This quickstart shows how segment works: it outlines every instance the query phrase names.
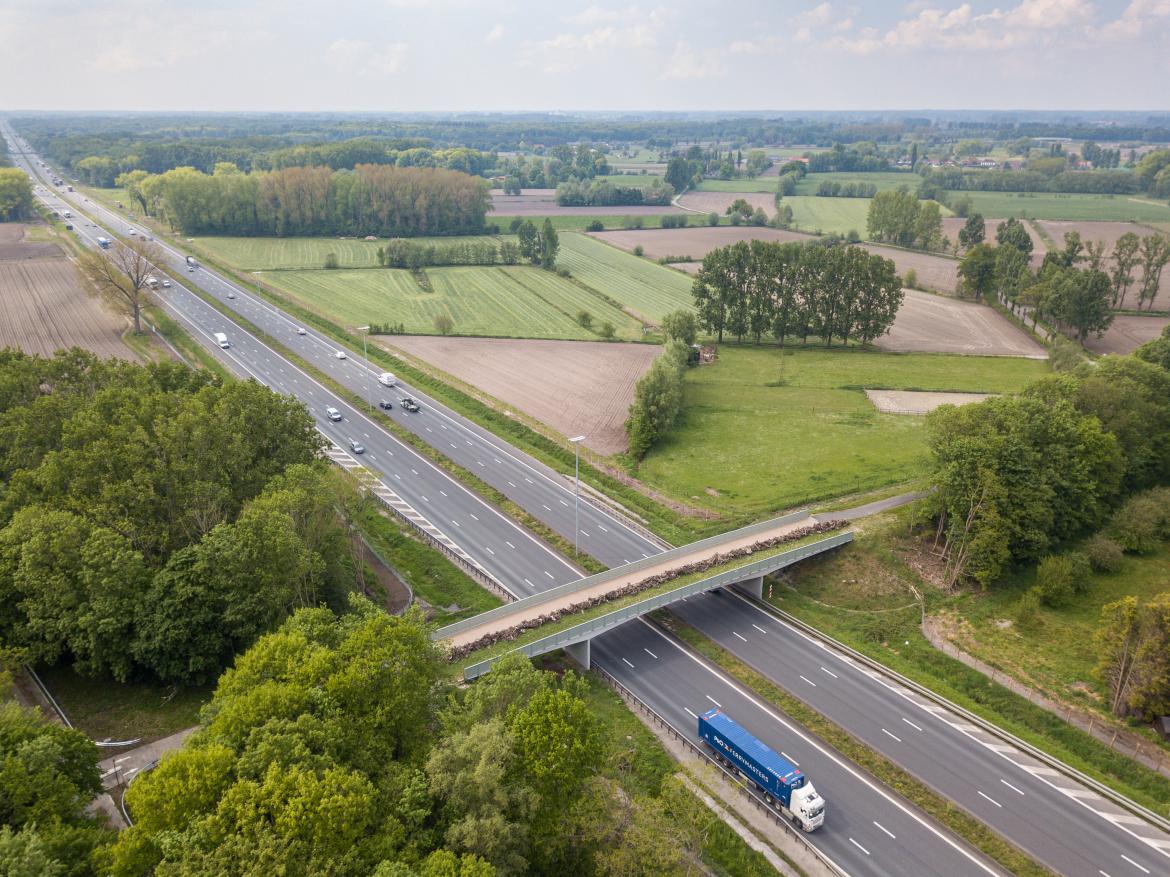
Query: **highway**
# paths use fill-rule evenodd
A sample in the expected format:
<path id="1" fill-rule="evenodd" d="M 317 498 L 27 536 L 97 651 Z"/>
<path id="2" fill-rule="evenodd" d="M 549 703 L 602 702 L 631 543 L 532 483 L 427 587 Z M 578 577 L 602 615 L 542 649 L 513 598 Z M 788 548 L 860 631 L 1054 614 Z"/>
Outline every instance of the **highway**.
<path id="1" fill-rule="evenodd" d="M 951 721 L 918 721 L 889 682 L 854 669 L 847 674 L 831 662 L 845 659 L 777 623 L 771 615 L 731 595 L 693 600 L 679 610 L 683 617 L 821 711 L 1060 873 L 1094 877 L 1170 873 L 1167 851 L 1136 836 L 1137 827 L 1112 820 L 1041 776 L 1024 773 Z M 700 663 L 647 624 L 632 624 L 594 641 L 594 660 L 691 738 L 697 739 L 694 714 L 716 701 L 767 743 L 797 758 L 829 803 L 826 825 L 809 839 L 853 874 L 1000 873 L 909 807 L 899 808 L 837 756 L 830 756 L 811 741 L 793 744 L 794 726 L 777 713 L 747 699 L 725 675 Z M 382 429 L 376 420 L 338 399 L 333 392 L 178 283 L 158 298 L 194 336 L 237 371 L 305 401 L 324 433 L 344 448 L 351 437 L 366 445 L 365 463 L 505 586 L 521 597 L 577 578 L 581 573 L 554 551 Z M 572 492 L 562 477 L 410 387 L 395 391 L 393 417 L 567 538 L 573 533 Z M 370 375 L 378 373 L 349 350 L 345 361 L 333 358 L 337 345 L 312 333 L 296 335 L 296 323 L 267 302 L 205 269 L 185 275 L 182 254 L 168 247 L 173 269 L 356 394 L 383 394 Z M 582 546 L 610 566 L 657 552 L 659 548 L 612 516 L 581 503 Z M 127 221 L 75 194 L 69 201 L 79 235 L 92 244 L 101 229 L 87 225 L 81 213 L 125 235 Z M 406 391 L 420 399 L 424 411 L 409 416 L 397 408 L 397 398 Z M 12 157 L 35 176 L 34 159 L 14 148 Z M 323 417 L 326 404 L 342 410 L 345 419 L 337 425 Z M 234 345 L 221 351 L 210 336 L 225 331 Z M 905 717 L 924 730 L 897 734 Z M 63 197 L 46 184 L 48 204 Z"/>

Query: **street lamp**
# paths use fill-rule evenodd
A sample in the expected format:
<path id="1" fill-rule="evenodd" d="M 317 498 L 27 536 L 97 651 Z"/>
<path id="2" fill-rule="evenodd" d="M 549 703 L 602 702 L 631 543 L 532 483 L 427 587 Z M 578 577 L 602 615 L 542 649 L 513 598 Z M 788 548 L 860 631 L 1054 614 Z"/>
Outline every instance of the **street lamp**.
<path id="1" fill-rule="evenodd" d="M 574 531 L 574 558 L 578 556 L 579 512 L 579 453 L 580 443 L 587 437 L 583 435 L 570 438 L 569 441 L 574 444 L 575 454 L 575 487 L 574 518 L 575 522 Z"/>
<path id="2" fill-rule="evenodd" d="M 369 325 L 356 328 L 363 333 L 363 354 L 365 377 L 366 398 L 368 407 L 372 414 L 372 400 L 370 394 L 370 386 L 369 382 L 370 368 L 368 357 L 368 350 L 367 343 L 369 331 L 371 327 Z"/>

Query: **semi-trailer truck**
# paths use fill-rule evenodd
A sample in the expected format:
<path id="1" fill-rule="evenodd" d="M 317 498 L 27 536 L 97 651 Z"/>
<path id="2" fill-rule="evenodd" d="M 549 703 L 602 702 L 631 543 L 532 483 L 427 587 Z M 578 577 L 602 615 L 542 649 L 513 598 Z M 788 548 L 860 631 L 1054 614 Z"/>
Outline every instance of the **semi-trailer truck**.
<path id="1" fill-rule="evenodd" d="M 712 708 L 698 718 L 698 733 L 719 758 L 733 767 L 762 791 L 768 803 L 778 807 L 784 815 L 805 832 L 811 832 L 824 823 L 825 802 L 797 766 L 769 748 L 717 708 Z"/>

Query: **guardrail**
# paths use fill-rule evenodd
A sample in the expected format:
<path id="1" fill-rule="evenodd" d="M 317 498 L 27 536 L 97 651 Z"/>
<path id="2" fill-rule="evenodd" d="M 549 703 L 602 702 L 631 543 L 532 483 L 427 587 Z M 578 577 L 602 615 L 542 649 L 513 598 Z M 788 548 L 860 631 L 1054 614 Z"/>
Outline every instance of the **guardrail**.
<path id="1" fill-rule="evenodd" d="M 75 727 L 31 665 L 26 664 L 24 668 L 41 694 L 50 705 L 61 721 L 68 728 L 75 729 Z M 118 748 L 136 745 L 141 742 L 141 737 L 128 740 L 118 741 L 99 741 L 93 740 L 94 745 L 100 748 Z"/>
<path id="2" fill-rule="evenodd" d="M 627 605 L 516 648 L 531 658 L 589 639 L 649 612 L 694 595 L 772 573 L 808 558 L 848 543 L 854 538 L 851 530 L 745 564 Z M 463 678 L 468 681 L 486 673 L 501 655 L 464 667 Z"/>
<path id="3" fill-rule="evenodd" d="M 623 576 L 676 559 L 686 557 L 698 551 L 720 545 L 730 541 L 770 530 L 782 525 L 809 517 L 810 512 L 805 509 L 781 517 L 701 540 L 553 588 L 446 626 L 434 632 L 432 638 L 436 640 L 445 639 L 495 620 L 522 612 L 526 609 L 592 587 L 619 576 Z"/>
<path id="4" fill-rule="evenodd" d="M 788 837 L 798 842 L 812 856 L 832 874 L 847 877 L 847 873 L 838 866 L 813 844 L 804 832 L 794 827 L 786 817 L 772 806 L 736 772 L 731 770 L 716 759 L 708 752 L 676 728 L 667 720 L 601 667 L 593 667 L 594 671 L 629 705 L 635 708 L 702 759 L 725 776 L 753 806 L 781 828 Z"/>
<path id="5" fill-rule="evenodd" d="M 867 667 L 880 673 L 908 689 L 958 715 L 968 722 L 1008 743 L 1041 762 L 1078 782 L 1165 831 L 1170 832 L 1170 820 L 1134 801 L 1099 781 L 965 708 L 813 627 L 781 609 L 751 597 L 744 597 L 760 608 L 782 619 L 806 634 L 821 641 Z"/>

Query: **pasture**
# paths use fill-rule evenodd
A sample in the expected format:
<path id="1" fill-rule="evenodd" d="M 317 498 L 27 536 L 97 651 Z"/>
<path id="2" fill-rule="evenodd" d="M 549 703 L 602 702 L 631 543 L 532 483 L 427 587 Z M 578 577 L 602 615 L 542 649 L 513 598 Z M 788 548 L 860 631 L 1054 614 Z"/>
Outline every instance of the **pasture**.
<path id="1" fill-rule="evenodd" d="M 534 189 L 523 189 L 520 195 L 509 195 L 495 189 L 491 194 L 492 211 L 487 218 L 488 223 L 497 218 L 520 216 L 526 217 L 552 215 L 606 216 L 614 214 L 647 216 L 681 212 L 677 208 L 667 205 L 589 206 L 561 206 L 556 202 L 555 189 Z M 642 186 L 641 177 L 629 176 L 612 177 L 616 181 L 630 180 L 630 183 L 614 183 L 618 185 Z M 506 223 L 498 223 L 503 227 Z"/>
<path id="2" fill-rule="evenodd" d="M 340 268 L 377 268 L 376 252 L 379 247 L 385 246 L 387 240 L 367 241 L 354 238 L 306 237 L 203 237 L 192 239 L 188 246 L 198 253 L 244 271 L 323 269 L 327 254 L 336 254 Z M 434 243 L 439 245 L 470 241 L 483 241 L 494 242 L 498 239 L 487 236 L 411 238 L 412 243 Z"/>
<path id="3" fill-rule="evenodd" d="M 298 303 L 343 326 L 353 327 L 370 323 L 403 324 L 408 334 L 436 334 L 434 318 L 441 313 L 451 316 L 455 334 L 466 335 L 594 340 L 600 336 L 578 324 L 575 317 L 581 309 L 590 312 L 595 329 L 607 321 L 613 324 L 618 338 L 634 340 L 641 337 L 641 323 L 571 280 L 528 266 L 502 267 L 457 267 L 426 269 L 430 290 L 424 289 L 409 271 L 392 269 L 284 271 L 265 273 L 264 281 L 293 298 Z"/>
<path id="4" fill-rule="evenodd" d="M 845 235 L 850 231 L 856 231 L 861 237 L 865 238 L 868 211 L 871 200 L 866 198 L 836 198 L 798 195 L 783 198 L 782 203 L 792 208 L 794 225 L 803 231 Z"/>
<path id="5" fill-rule="evenodd" d="M 695 190 L 699 192 L 724 192 L 741 193 L 758 192 L 775 193 L 777 184 L 776 175 L 765 175 L 750 179 L 736 179 L 730 180 L 704 179 Z"/>
<path id="6" fill-rule="evenodd" d="M 724 344 L 716 364 L 690 369 L 685 383 L 683 412 L 677 426 L 640 464 L 638 476 L 656 490 L 728 516 L 729 524 L 818 500 L 902 483 L 924 474 L 926 456 L 923 418 L 878 413 L 861 388 L 880 388 L 964 392 L 1013 393 L 1047 373 L 1047 364 L 1037 360 L 892 353 L 846 349 L 756 347 Z"/>
<path id="7" fill-rule="evenodd" d="M 626 306 L 651 321 L 656 322 L 671 311 L 692 307 L 691 280 L 685 276 L 645 258 L 640 258 L 583 234 L 567 234 L 562 236 L 558 264 L 568 268 L 576 279 Z"/>
<path id="8" fill-rule="evenodd" d="M 878 191 L 895 190 L 905 185 L 910 191 L 914 191 L 922 180 L 919 175 L 909 172 L 830 172 L 828 173 L 809 173 L 797 184 L 795 196 L 815 196 L 821 182 L 854 183 L 863 183 L 876 185 Z"/>
<path id="9" fill-rule="evenodd" d="M 1140 195 L 1108 195 L 978 192 L 949 192 L 951 199 L 965 195 L 971 198 L 973 212 L 979 212 L 986 218 L 1025 217 L 1046 220 L 1087 220 L 1146 223 L 1170 222 L 1170 208 L 1165 201 L 1154 201 Z"/>

